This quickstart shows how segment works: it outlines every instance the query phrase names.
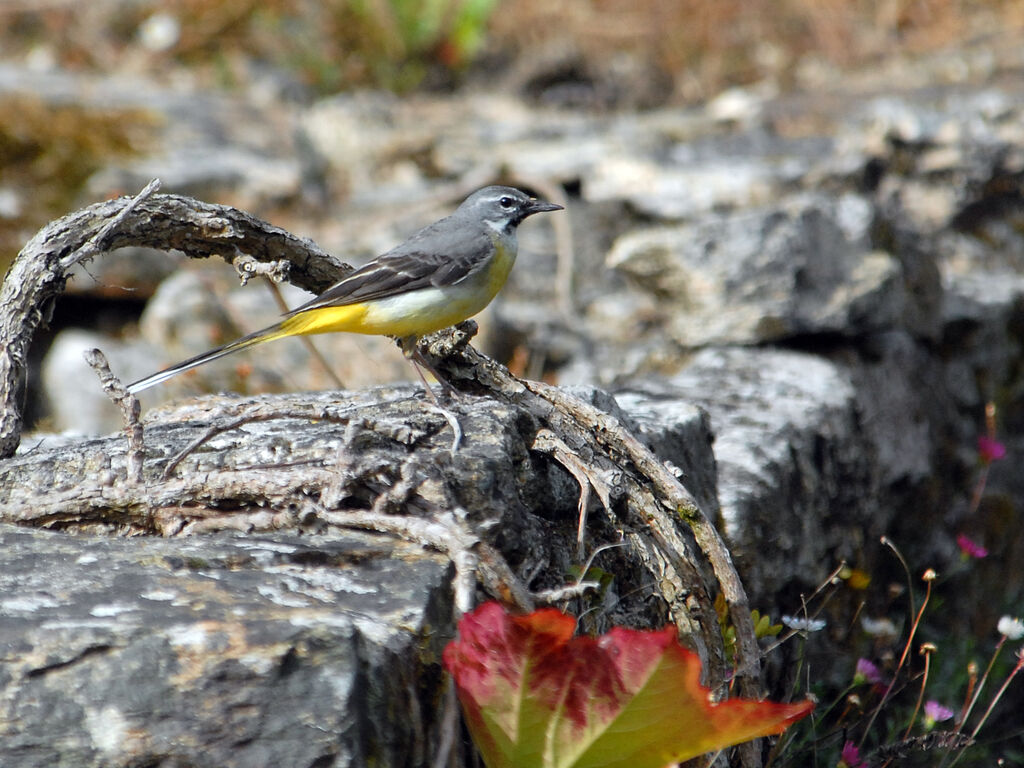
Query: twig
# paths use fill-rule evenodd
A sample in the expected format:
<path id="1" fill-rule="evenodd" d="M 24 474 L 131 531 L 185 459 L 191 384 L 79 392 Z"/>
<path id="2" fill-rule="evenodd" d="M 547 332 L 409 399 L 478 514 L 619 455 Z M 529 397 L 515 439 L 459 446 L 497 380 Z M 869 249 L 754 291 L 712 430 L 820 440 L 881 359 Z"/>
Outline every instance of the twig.
<path id="1" fill-rule="evenodd" d="M 452 513 L 438 512 L 433 519 L 384 514 L 364 510 L 338 511 L 319 509 L 317 515 L 329 524 L 392 533 L 442 552 L 451 558 L 457 553 L 472 550 L 477 556 L 476 570 L 484 587 L 494 596 L 522 611 L 530 611 L 535 607 L 533 597 L 516 576 L 498 551 L 478 538 Z"/>
<path id="2" fill-rule="evenodd" d="M 578 598 L 590 591 L 596 591 L 600 589 L 600 582 L 589 580 L 581 580 L 569 585 L 534 593 L 534 597 L 537 603 L 549 605 Z"/>
<path id="3" fill-rule="evenodd" d="M 522 582 L 517 578 L 505 559 L 497 549 L 482 541 L 475 546 L 480 559 L 478 572 L 481 576 L 481 583 L 494 595 L 506 603 L 524 612 L 535 610 L 535 601 L 533 596 Z"/>
<path id="4" fill-rule="evenodd" d="M 463 437 L 463 432 L 457 416 L 452 412 L 445 408 L 435 401 L 431 403 L 424 403 L 424 404 L 442 415 L 448 423 L 453 432 L 453 436 L 449 451 L 450 455 L 454 457 L 457 452 Z M 428 385 L 425 384 L 427 393 L 433 395 Z"/>
<path id="5" fill-rule="evenodd" d="M 556 264 L 555 291 L 558 310 L 564 320 L 571 322 L 574 317 L 574 290 L 573 281 L 575 274 L 575 251 L 570 217 L 566 214 L 550 218 L 555 234 Z M 521 180 L 528 186 L 534 189 L 550 202 L 560 205 L 569 212 L 568 199 L 561 187 L 540 178 L 529 177 Z"/>
<path id="6" fill-rule="evenodd" d="M 142 246 L 166 251 L 177 250 L 192 258 L 207 258 L 216 254 L 231 264 L 241 251 L 260 261 L 291 260 L 290 282 L 318 294 L 353 268 L 329 255 L 307 239 L 299 238 L 237 209 L 205 203 L 185 196 L 152 193 L 158 182 L 154 182 L 133 199 L 120 198 L 94 204 L 46 224 L 22 249 L 10 267 L 0 289 L 0 459 L 12 456 L 17 450 L 23 426 L 22 397 L 29 346 L 52 301 L 63 292 L 69 266 L 101 252 L 129 246 Z"/>
<path id="7" fill-rule="evenodd" d="M 432 763 L 432 768 L 444 768 L 449 764 L 449 760 L 456 741 L 459 723 L 458 717 L 459 713 L 459 706 L 456 695 L 454 681 L 450 676 L 446 676 L 443 698 L 441 721 L 439 728 L 440 732 L 438 748 Z"/>
<path id="8" fill-rule="evenodd" d="M 285 419 L 320 421 L 327 421 L 348 424 L 354 412 L 358 411 L 358 406 L 354 405 L 333 411 L 327 406 L 318 404 L 303 408 L 297 408 L 291 404 L 277 409 L 260 403 L 225 422 L 212 425 L 169 459 L 162 472 L 161 479 L 167 481 L 182 461 L 193 452 L 214 437 L 236 429 L 248 423 Z M 386 405 L 397 400 L 381 403 Z"/>
<path id="9" fill-rule="evenodd" d="M 549 454 L 574 476 L 580 486 L 581 492 L 578 502 L 577 557 L 582 562 L 584 555 L 584 538 L 591 487 L 595 490 L 608 514 L 613 516 L 610 484 L 600 477 L 591 465 L 587 463 L 562 440 L 549 429 L 542 429 L 537 432 L 531 447 L 535 450 Z"/>
<path id="10" fill-rule="evenodd" d="M 84 350 L 83 355 L 87 363 L 98 375 L 102 388 L 107 395 L 121 411 L 124 424 L 124 432 L 127 439 L 126 474 L 129 483 L 141 484 L 143 477 L 143 463 L 145 452 L 143 427 L 140 418 L 141 409 L 138 399 L 128 391 L 120 380 L 112 374 L 105 356 L 99 349 Z"/>
<path id="11" fill-rule="evenodd" d="M 275 512 L 269 509 L 257 509 L 259 510 L 236 513 L 225 513 L 218 510 L 214 516 L 188 520 L 177 530 L 175 535 L 197 535 L 227 531 L 237 531 L 243 533 L 278 530 L 295 522 L 295 512 L 289 509 Z"/>
<path id="12" fill-rule="evenodd" d="M 727 548 L 713 525 L 675 475 L 653 453 L 622 426 L 618 419 L 550 385 L 529 381 L 521 382 L 528 390 L 552 405 L 555 411 L 547 416 L 563 423 L 565 418 L 573 419 L 608 452 L 618 465 L 631 464 L 643 479 L 641 484 L 649 487 L 655 498 L 643 507 L 644 521 L 662 553 L 680 575 L 693 566 L 683 559 L 689 548 L 676 527 L 676 520 L 665 512 L 666 507 L 687 524 L 698 546 L 714 572 L 727 603 L 732 623 L 736 630 L 736 666 L 734 677 L 741 695 L 758 698 L 760 691 L 760 654 L 746 595 Z M 708 653 L 721 657 L 721 638 L 716 622 L 711 622 L 709 616 L 698 616 Z M 755 740 L 739 747 L 739 756 L 744 767 L 761 764 Z M 700 598 L 710 604 L 710 598 L 706 593 Z M 696 584 L 704 586 L 698 578 Z"/>
<path id="13" fill-rule="evenodd" d="M 329 524 L 349 528 L 355 528 L 399 535 L 403 538 L 446 554 L 475 547 L 479 540 L 468 528 L 459 524 L 452 514 L 444 514 L 434 519 L 376 513 L 369 510 L 359 510 L 345 511 L 318 509 L 317 513 L 319 517 Z"/>
<path id="14" fill-rule="evenodd" d="M 259 405 L 254 408 L 245 412 L 226 422 L 212 425 L 204 432 L 192 440 L 169 459 L 161 475 L 161 480 L 168 480 L 182 461 L 201 446 L 218 435 L 234 430 L 243 425 L 248 423 L 278 419 L 293 418 L 305 418 L 326 419 L 330 417 L 326 410 L 317 409 L 316 415 L 306 412 L 300 414 L 290 407 L 287 412 L 273 411 L 268 411 Z"/>
<path id="15" fill-rule="evenodd" d="M 741 681 L 744 695 L 756 695 L 756 688 L 759 684 L 759 652 L 745 592 L 728 551 L 714 527 L 676 477 L 654 454 L 623 427 L 619 420 L 556 388 L 539 382 L 524 382 L 528 389 L 551 403 L 564 413 L 583 418 L 599 442 L 608 449 L 621 455 L 635 466 L 649 482 L 663 503 L 687 523 L 703 553 L 712 567 L 730 609 L 730 617 L 737 631 L 737 667 L 735 676 Z M 676 526 L 660 506 L 655 505 L 648 509 L 650 527 L 659 537 L 671 536 Z"/>
<path id="16" fill-rule="evenodd" d="M 622 472 L 622 497 L 628 517 L 626 524 L 648 532 L 630 540 L 662 585 L 662 594 L 680 631 L 709 664 L 708 671 L 713 679 L 725 680 L 721 635 L 705 580 L 695 564 L 700 561 L 694 542 L 711 564 L 726 600 L 737 632 L 738 663 L 735 675 L 741 695 L 759 697 L 759 651 L 745 594 L 723 542 L 687 490 L 661 461 L 607 413 L 569 394 L 540 383 L 518 380 L 505 368 L 467 346 L 476 325 L 468 323 L 426 338 L 419 348 L 443 368 L 447 380 L 467 391 L 483 390 L 528 411 L 540 424 L 548 427 L 571 448 L 587 445 L 594 447 L 592 462 L 599 471 L 614 470 Z M 753 747 L 743 751 L 742 761 L 745 766 L 760 764 Z M 704 608 L 695 611 L 690 607 L 696 603 Z"/>
<path id="17" fill-rule="evenodd" d="M 626 546 L 621 539 L 622 533 L 620 530 L 620 541 L 601 545 L 592 552 L 583 565 L 580 571 L 580 579 L 583 579 L 592 566 L 597 556 L 606 551 Z"/>
<path id="18" fill-rule="evenodd" d="M 284 314 L 290 311 L 278 284 L 285 279 L 292 263 L 285 260 L 280 260 L 271 263 L 270 271 L 262 269 L 263 265 L 252 258 L 246 257 L 243 268 L 239 270 L 239 260 L 236 260 L 236 265 L 244 285 L 248 278 L 246 274 L 263 274 L 268 278 L 267 286 L 280 311 Z M 335 371 L 333 367 L 308 335 L 302 335 L 297 337 L 330 380 L 336 389 L 345 389 L 345 385 Z M 252 267 L 257 267 L 258 271 L 254 272 Z M 287 265 L 288 269 L 284 269 L 283 265 Z"/>
<path id="19" fill-rule="evenodd" d="M 242 252 L 235 258 L 233 265 L 243 287 L 254 277 L 261 276 L 266 277 L 270 285 L 274 287 L 288 278 L 292 266 L 291 262 L 285 259 L 280 259 L 269 261 L 260 261 Z M 278 302 L 283 311 L 287 312 L 288 308 L 285 304 L 281 295 L 277 293 Z"/>
<path id="20" fill-rule="evenodd" d="M 154 178 L 135 196 L 127 200 L 123 208 L 80 247 L 60 260 L 60 268 L 64 271 L 81 261 L 91 258 L 108 249 L 108 240 L 123 224 L 139 205 L 157 191 L 161 187 L 161 182 L 158 178 Z"/>
<path id="21" fill-rule="evenodd" d="M 454 602 L 455 614 L 454 618 L 456 623 L 465 614 L 471 611 L 475 604 L 475 592 L 480 561 L 478 554 L 470 546 L 455 550 L 451 555 L 451 559 L 455 567 L 455 576 L 453 580 Z"/>

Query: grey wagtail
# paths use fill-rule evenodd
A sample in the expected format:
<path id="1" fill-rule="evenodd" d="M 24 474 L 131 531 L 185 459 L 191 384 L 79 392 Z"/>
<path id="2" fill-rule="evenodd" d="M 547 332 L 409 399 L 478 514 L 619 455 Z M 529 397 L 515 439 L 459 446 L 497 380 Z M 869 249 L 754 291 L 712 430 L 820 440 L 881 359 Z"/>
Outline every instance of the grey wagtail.
<path id="1" fill-rule="evenodd" d="M 504 186 L 488 186 L 470 195 L 451 215 L 421 229 L 403 243 L 347 275 L 316 298 L 286 314 L 281 322 L 189 359 L 128 385 L 128 391 L 133 394 L 215 359 L 269 341 L 290 336 L 336 332 L 396 336 L 406 357 L 430 371 L 442 384 L 446 383 L 417 351 L 415 343 L 420 336 L 458 323 L 485 309 L 505 283 L 517 255 L 517 226 L 530 215 L 563 209 L 558 205 L 538 200 L 517 189 Z M 434 397 L 428 385 L 427 394 Z"/>

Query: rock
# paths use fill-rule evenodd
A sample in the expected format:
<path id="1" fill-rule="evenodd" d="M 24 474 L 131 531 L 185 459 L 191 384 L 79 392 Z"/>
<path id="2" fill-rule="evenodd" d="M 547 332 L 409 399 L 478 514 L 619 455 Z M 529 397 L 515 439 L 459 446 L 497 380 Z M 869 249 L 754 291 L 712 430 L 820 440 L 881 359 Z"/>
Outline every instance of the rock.
<path id="1" fill-rule="evenodd" d="M 709 100 L 706 106 L 707 111 L 711 117 L 720 122 L 744 124 L 749 125 L 763 116 L 763 108 L 765 101 L 774 96 L 778 95 L 776 88 L 763 86 L 759 88 L 746 88 L 734 87 L 726 89 Z"/>
<path id="2" fill-rule="evenodd" d="M 685 166 L 669 170 L 656 161 L 637 158 L 622 158 L 613 156 L 606 159 L 588 179 L 585 191 L 587 199 L 599 202 L 626 196 L 637 210 L 643 214 L 663 219 L 681 219 L 712 211 L 718 206 L 743 207 L 766 204 L 775 192 L 772 175 L 760 162 L 735 160 L 703 163 L 697 167 Z"/>
<path id="3" fill-rule="evenodd" d="M 647 379 L 626 384 L 616 397 L 634 408 L 657 408 L 666 415 L 679 411 L 678 401 L 694 403 L 707 411 L 713 433 L 722 530 L 755 607 L 764 612 L 790 611 L 794 597 L 819 583 L 842 557 L 857 558 L 877 521 L 878 480 L 873 446 L 860 429 L 857 394 L 847 371 L 816 356 L 788 351 L 716 348 L 698 352 L 682 371 L 661 381 Z"/>
<path id="4" fill-rule="evenodd" d="M 353 393 L 201 399 L 150 414 L 142 483 L 126 482 L 127 460 L 124 435 L 77 441 L 26 438 L 24 452 L 0 464 L 0 676 L 0 736 L 4 737 L 6 766 L 124 766 L 154 763 L 205 765 L 427 765 L 438 749 L 442 692 L 439 653 L 453 633 L 450 558 L 460 545 L 444 526 L 456 524 L 500 548 L 510 565 L 535 588 L 563 586 L 575 556 L 578 483 L 557 463 L 527 449 L 538 426 L 526 412 L 491 398 L 466 396 L 450 403 L 466 436 L 453 454 L 450 423 L 409 389 Z M 572 394 L 606 411 L 608 423 L 640 423 L 645 441 L 668 449 L 685 483 L 699 498 L 714 500 L 714 470 L 706 419 L 697 409 L 676 412 L 663 424 L 656 405 L 635 404 L 631 414 L 600 390 L 580 389 Z M 610 539 L 621 544 L 598 556 L 599 566 L 613 574 L 595 628 L 614 622 L 660 627 L 667 619 L 658 581 L 604 514 L 591 513 L 587 549 Z M 336 516 L 382 514 L 400 530 L 438 530 L 417 543 L 339 527 Z M 170 471 L 167 463 L 190 444 L 193 449 Z M 13 527 L 44 522 L 51 531 Z"/>
<path id="5" fill-rule="evenodd" d="M 605 155 L 584 178 L 582 193 L 586 201 L 624 200 L 641 215 L 658 220 L 691 219 L 720 210 L 742 209 L 770 204 L 785 189 L 808 173 L 819 155 L 832 149 L 830 144 L 819 139 L 786 140 L 757 129 L 723 136 L 699 134 L 682 138 L 660 135 L 661 145 L 644 152 L 633 151 Z M 711 134 L 710 126 L 705 125 L 703 134 Z"/>
<path id="6" fill-rule="evenodd" d="M 214 766 L 385 764 L 399 766 L 423 765 L 436 748 L 436 660 L 450 633 L 449 565 L 444 557 L 389 537 L 355 532 L 308 536 L 231 534 L 174 539 L 86 537 L 0 525 L 0 681 L 0 726 L 5 768 L 119 766 L 148 764 Z"/>
<path id="7" fill-rule="evenodd" d="M 847 198 L 837 203 L 819 198 L 795 199 L 782 206 L 716 217 L 697 224 L 633 231 L 618 240 L 608 256 L 608 265 L 626 274 L 643 289 L 658 298 L 666 329 L 675 342 L 684 347 L 775 342 L 788 338 L 819 334 L 858 335 L 899 324 L 907 300 L 921 300 L 904 292 L 901 265 L 889 254 L 871 250 L 867 227 L 870 222 L 865 201 Z"/>
<path id="8" fill-rule="evenodd" d="M 294 126 L 286 115 L 241 98 L 170 89 L 126 75 L 95 76 L 54 71 L 47 72 L 18 68 L 8 64 L 0 66 L 0 94 L 29 93 L 50 103 L 73 103 L 89 109 L 125 111 L 138 119 L 146 117 L 145 124 L 156 131 L 155 150 L 137 157 L 128 157 L 93 174 L 87 185 L 87 193 L 93 200 L 138 189 L 157 176 L 164 182 L 164 190 L 215 198 L 229 192 L 235 205 L 252 210 L 302 196 L 307 169 L 304 155 L 296 149 Z"/>

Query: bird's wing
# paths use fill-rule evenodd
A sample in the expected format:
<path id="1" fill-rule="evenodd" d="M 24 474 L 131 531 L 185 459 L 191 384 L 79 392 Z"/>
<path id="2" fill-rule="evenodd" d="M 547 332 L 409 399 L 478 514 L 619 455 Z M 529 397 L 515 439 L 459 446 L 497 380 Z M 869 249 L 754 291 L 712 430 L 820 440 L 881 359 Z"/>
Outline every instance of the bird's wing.
<path id="1" fill-rule="evenodd" d="M 442 287 L 454 285 L 485 266 L 494 252 L 494 244 L 486 234 L 481 232 L 477 237 L 461 238 L 449 245 L 445 252 L 427 251 L 422 248 L 422 238 L 415 237 L 354 271 L 314 299 L 288 313 L 288 316 L 326 306 L 340 306 L 386 298 L 428 287 Z"/>

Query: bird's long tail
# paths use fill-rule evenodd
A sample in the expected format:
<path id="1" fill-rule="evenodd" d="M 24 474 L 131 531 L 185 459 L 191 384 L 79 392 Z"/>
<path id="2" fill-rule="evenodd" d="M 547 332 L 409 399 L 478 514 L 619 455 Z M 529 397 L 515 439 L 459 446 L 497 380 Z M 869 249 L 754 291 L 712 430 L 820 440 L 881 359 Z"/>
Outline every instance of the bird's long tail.
<path id="1" fill-rule="evenodd" d="M 295 333 L 284 328 L 282 322 L 252 333 L 224 345 L 205 352 L 130 384 L 127 388 L 130 393 L 134 394 L 164 381 L 179 374 L 225 356 L 262 343 Z"/>

